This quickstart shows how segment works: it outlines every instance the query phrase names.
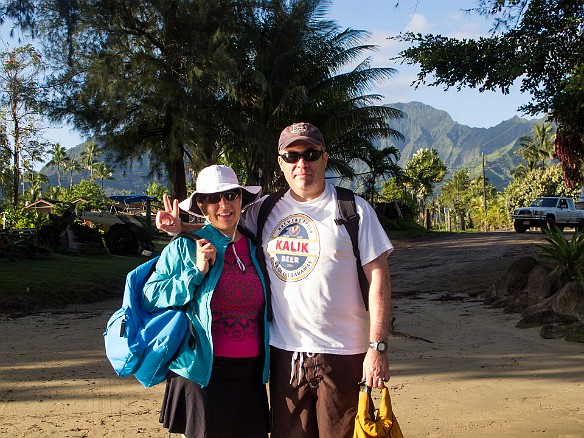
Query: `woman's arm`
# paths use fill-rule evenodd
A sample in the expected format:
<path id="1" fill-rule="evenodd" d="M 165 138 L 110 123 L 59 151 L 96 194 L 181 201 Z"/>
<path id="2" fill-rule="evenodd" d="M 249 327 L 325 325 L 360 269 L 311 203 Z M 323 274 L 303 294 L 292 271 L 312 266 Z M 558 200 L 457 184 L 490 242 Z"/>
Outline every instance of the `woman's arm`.
<path id="1" fill-rule="evenodd" d="M 145 284 L 143 305 L 147 311 L 151 311 L 162 308 L 177 306 L 183 306 L 193 299 L 196 287 L 203 281 L 204 275 L 197 267 L 196 258 L 197 251 L 193 246 L 199 243 L 184 239 L 178 239 L 169 244 L 163 251 L 156 265 L 156 269 Z"/>

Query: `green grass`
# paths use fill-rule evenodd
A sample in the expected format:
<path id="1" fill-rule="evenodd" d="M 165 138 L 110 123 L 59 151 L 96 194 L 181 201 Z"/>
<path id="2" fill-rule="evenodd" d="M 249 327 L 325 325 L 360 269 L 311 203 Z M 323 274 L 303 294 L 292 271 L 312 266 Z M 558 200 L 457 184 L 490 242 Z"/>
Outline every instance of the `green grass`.
<path id="1" fill-rule="evenodd" d="M 19 311 L 29 311 L 49 307 L 60 307 L 66 304 L 92 302 L 115 296 L 122 297 L 125 278 L 129 271 L 145 261 L 145 257 L 130 257 L 106 255 L 100 256 L 74 255 L 65 255 L 55 254 L 48 260 L 10 260 L 6 258 L 0 258 L 0 313 Z"/>

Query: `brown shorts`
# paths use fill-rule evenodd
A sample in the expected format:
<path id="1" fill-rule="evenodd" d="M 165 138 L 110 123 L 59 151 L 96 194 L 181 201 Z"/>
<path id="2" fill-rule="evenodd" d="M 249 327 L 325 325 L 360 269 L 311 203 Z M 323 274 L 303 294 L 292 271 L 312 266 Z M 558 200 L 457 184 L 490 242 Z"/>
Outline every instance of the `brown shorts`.
<path id="1" fill-rule="evenodd" d="M 294 353 L 271 347 L 270 383 L 271 429 L 271 438 L 351 438 L 353 434 L 359 389 L 358 383 L 362 376 L 365 353 L 354 355 L 343 355 L 299 353 L 293 362 Z"/>

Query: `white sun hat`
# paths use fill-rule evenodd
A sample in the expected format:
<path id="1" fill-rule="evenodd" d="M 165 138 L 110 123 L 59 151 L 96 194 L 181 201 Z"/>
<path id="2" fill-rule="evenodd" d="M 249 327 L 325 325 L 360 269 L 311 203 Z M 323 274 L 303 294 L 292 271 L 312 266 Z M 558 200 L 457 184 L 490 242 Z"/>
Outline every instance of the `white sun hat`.
<path id="1" fill-rule="evenodd" d="M 197 178 L 196 185 L 196 191 L 191 194 L 188 198 L 179 203 L 179 207 L 183 210 L 189 213 L 200 217 L 204 217 L 196 201 L 197 194 L 208 194 L 224 192 L 231 190 L 238 189 L 242 189 L 242 211 L 258 199 L 261 195 L 261 186 L 241 186 L 238 181 L 235 173 L 230 167 L 222 165 L 212 165 L 201 170 Z"/>

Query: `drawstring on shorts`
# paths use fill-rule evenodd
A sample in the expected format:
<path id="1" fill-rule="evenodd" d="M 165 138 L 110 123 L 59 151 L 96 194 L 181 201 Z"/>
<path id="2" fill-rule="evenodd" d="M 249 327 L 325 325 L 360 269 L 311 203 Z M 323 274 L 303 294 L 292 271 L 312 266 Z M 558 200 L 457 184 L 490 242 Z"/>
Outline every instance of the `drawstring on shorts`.
<path id="1" fill-rule="evenodd" d="M 315 353 L 307 352 L 298 352 L 296 351 L 292 353 L 291 366 L 290 384 L 292 384 L 294 380 L 296 374 L 296 370 L 298 367 L 298 373 L 296 379 L 299 386 L 304 376 L 304 372 L 303 371 L 305 358 L 311 358 L 315 356 Z M 316 371 L 316 363 L 314 366 Z"/>

